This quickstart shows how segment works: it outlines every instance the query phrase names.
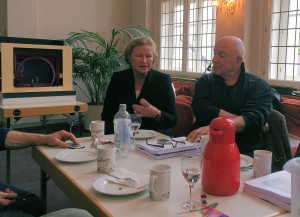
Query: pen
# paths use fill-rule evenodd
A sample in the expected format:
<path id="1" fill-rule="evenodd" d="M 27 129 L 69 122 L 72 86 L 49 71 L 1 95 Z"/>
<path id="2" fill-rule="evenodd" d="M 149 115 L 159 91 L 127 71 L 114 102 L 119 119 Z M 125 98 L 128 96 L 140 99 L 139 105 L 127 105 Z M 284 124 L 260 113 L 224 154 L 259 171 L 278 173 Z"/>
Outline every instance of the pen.
<path id="1" fill-rule="evenodd" d="M 265 217 L 274 217 L 278 216 L 287 212 L 286 210 L 282 209 L 278 211 L 268 215 L 264 216 Z"/>

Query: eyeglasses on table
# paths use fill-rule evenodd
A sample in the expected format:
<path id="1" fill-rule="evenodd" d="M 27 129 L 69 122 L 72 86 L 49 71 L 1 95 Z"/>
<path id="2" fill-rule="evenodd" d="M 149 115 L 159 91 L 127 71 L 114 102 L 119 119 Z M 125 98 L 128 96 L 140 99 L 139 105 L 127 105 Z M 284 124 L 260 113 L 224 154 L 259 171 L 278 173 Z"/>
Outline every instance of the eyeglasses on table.
<path id="1" fill-rule="evenodd" d="M 184 145 L 186 144 L 185 140 L 177 140 L 171 137 L 170 138 L 169 136 L 170 140 L 166 140 L 165 142 L 161 143 L 152 143 L 147 140 L 149 139 L 146 139 L 146 144 L 152 146 L 163 148 L 164 148 L 165 145 L 169 145 L 171 144 L 173 148 L 176 148 L 178 144 L 179 145 Z"/>

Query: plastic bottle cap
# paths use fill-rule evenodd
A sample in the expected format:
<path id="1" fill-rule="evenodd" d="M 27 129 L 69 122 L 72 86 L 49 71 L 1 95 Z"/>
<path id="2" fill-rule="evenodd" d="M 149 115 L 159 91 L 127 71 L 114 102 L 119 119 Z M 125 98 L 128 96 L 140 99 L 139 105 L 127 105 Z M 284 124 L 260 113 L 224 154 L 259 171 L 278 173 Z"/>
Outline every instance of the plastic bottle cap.
<path id="1" fill-rule="evenodd" d="M 126 110 L 126 104 L 120 104 L 119 106 L 119 110 Z"/>

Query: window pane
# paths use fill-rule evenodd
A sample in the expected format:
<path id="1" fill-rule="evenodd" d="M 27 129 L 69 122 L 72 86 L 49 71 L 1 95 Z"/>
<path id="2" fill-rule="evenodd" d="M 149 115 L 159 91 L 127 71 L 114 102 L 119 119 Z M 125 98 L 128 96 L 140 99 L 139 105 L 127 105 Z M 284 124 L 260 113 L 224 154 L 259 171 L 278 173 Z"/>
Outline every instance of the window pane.
<path id="1" fill-rule="evenodd" d="M 278 47 L 272 47 L 271 50 L 271 63 L 273 63 L 277 62 L 278 58 Z"/>
<path id="2" fill-rule="evenodd" d="M 287 45 L 290 46 L 295 46 L 297 42 L 297 38 L 299 37 L 296 37 L 297 30 L 295 29 L 289 29 L 288 32 Z"/>
<path id="3" fill-rule="evenodd" d="M 271 64 L 269 76 L 270 79 L 277 79 L 277 64 Z"/>
<path id="4" fill-rule="evenodd" d="M 294 9 L 300 10 L 300 5 L 299 0 L 290 0 L 291 4 L 290 2 L 290 10 L 296 10 Z"/>
<path id="5" fill-rule="evenodd" d="M 280 8 L 281 0 L 273 0 L 273 13 L 275 13 L 280 12 Z"/>
<path id="6" fill-rule="evenodd" d="M 278 13 L 276 14 L 274 14 L 273 17 L 273 30 L 278 29 L 279 29 L 280 18 L 280 14 Z"/>
<path id="7" fill-rule="evenodd" d="M 289 30 L 291 28 L 296 28 L 297 26 L 297 14 L 296 12 L 292 12 L 290 13 L 289 14 L 288 26 Z"/>
<path id="8" fill-rule="evenodd" d="M 278 56 L 278 62 L 281 63 L 285 63 L 286 59 L 286 49 L 288 48 L 284 47 L 279 47 Z"/>
<path id="9" fill-rule="evenodd" d="M 293 81 L 291 80 L 293 80 L 294 70 L 294 65 L 292 64 L 286 64 L 286 76 L 285 80 Z"/>
<path id="10" fill-rule="evenodd" d="M 280 28 L 283 29 L 287 29 L 288 23 L 288 12 L 284 12 L 286 13 L 281 13 L 280 18 Z"/>
<path id="11" fill-rule="evenodd" d="M 295 59 L 298 54 L 296 53 L 298 53 L 296 47 L 289 47 L 287 48 L 286 63 L 292 63 L 297 62 Z"/>
<path id="12" fill-rule="evenodd" d="M 280 11 L 283 12 L 289 11 L 289 0 L 281 0 L 280 3 L 281 1 L 280 8 L 281 6 Z"/>
<path id="13" fill-rule="evenodd" d="M 278 46 L 279 42 L 279 30 L 273 30 L 272 35 L 272 40 L 271 45 L 274 46 Z"/>
<path id="14" fill-rule="evenodd" d="M 277 79 L 284 80 L 285 80 L 285 66 L 287 65 L 283 64 L 278 64 L 277 73 Z"/>
<path id="15" fill-rule="evenodd" d="M 281 30 L 279 33 L 279 46 L 286 46 L 287 44 L 287 39 L 288 41 L 287 34 L 287 30 Z"/>

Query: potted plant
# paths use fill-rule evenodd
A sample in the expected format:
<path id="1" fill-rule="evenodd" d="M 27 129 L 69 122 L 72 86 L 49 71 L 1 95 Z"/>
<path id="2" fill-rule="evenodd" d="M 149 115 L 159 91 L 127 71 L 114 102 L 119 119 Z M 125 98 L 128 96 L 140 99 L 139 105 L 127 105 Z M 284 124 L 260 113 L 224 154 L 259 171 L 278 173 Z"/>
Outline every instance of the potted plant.
<path id="1" fill-rule="evenodd" d="M 153 34 L 144 27 L 131 25 L 118 30 L 112 28 L 111 32 L 111 36 L 109 40 L 107 40 L 97 32 L 93 32 L 82 30 L 79 32 L 71 32 L 69 38 L 65 39 L 65 44 L 73 47 L 72 54 L 73 52 L 73 70 L 74 84 L 78 86 L 82 90 L 75 81 L 80 81 L 85 87 L 88 92 L 82 91 L 89 98 L 89 111 L 98 116 L 94 118 L 90 118 L 91 114 L 87 112 L 84 119 L 85 125 L 85 129 L 87 129 L 87 123 L 89 126 L 90 121 L 94 119 L 100 119 L 101 108 L 95 111 L 90 107 L 93 105 L 99 107 L 102 105 L 105 97 L 106 90 L 113 72 L 119 70 L 128 66 L 123 57 L 123 49 L 125 44 L 132 38 L 147 35 L 153 37 Z"/>

